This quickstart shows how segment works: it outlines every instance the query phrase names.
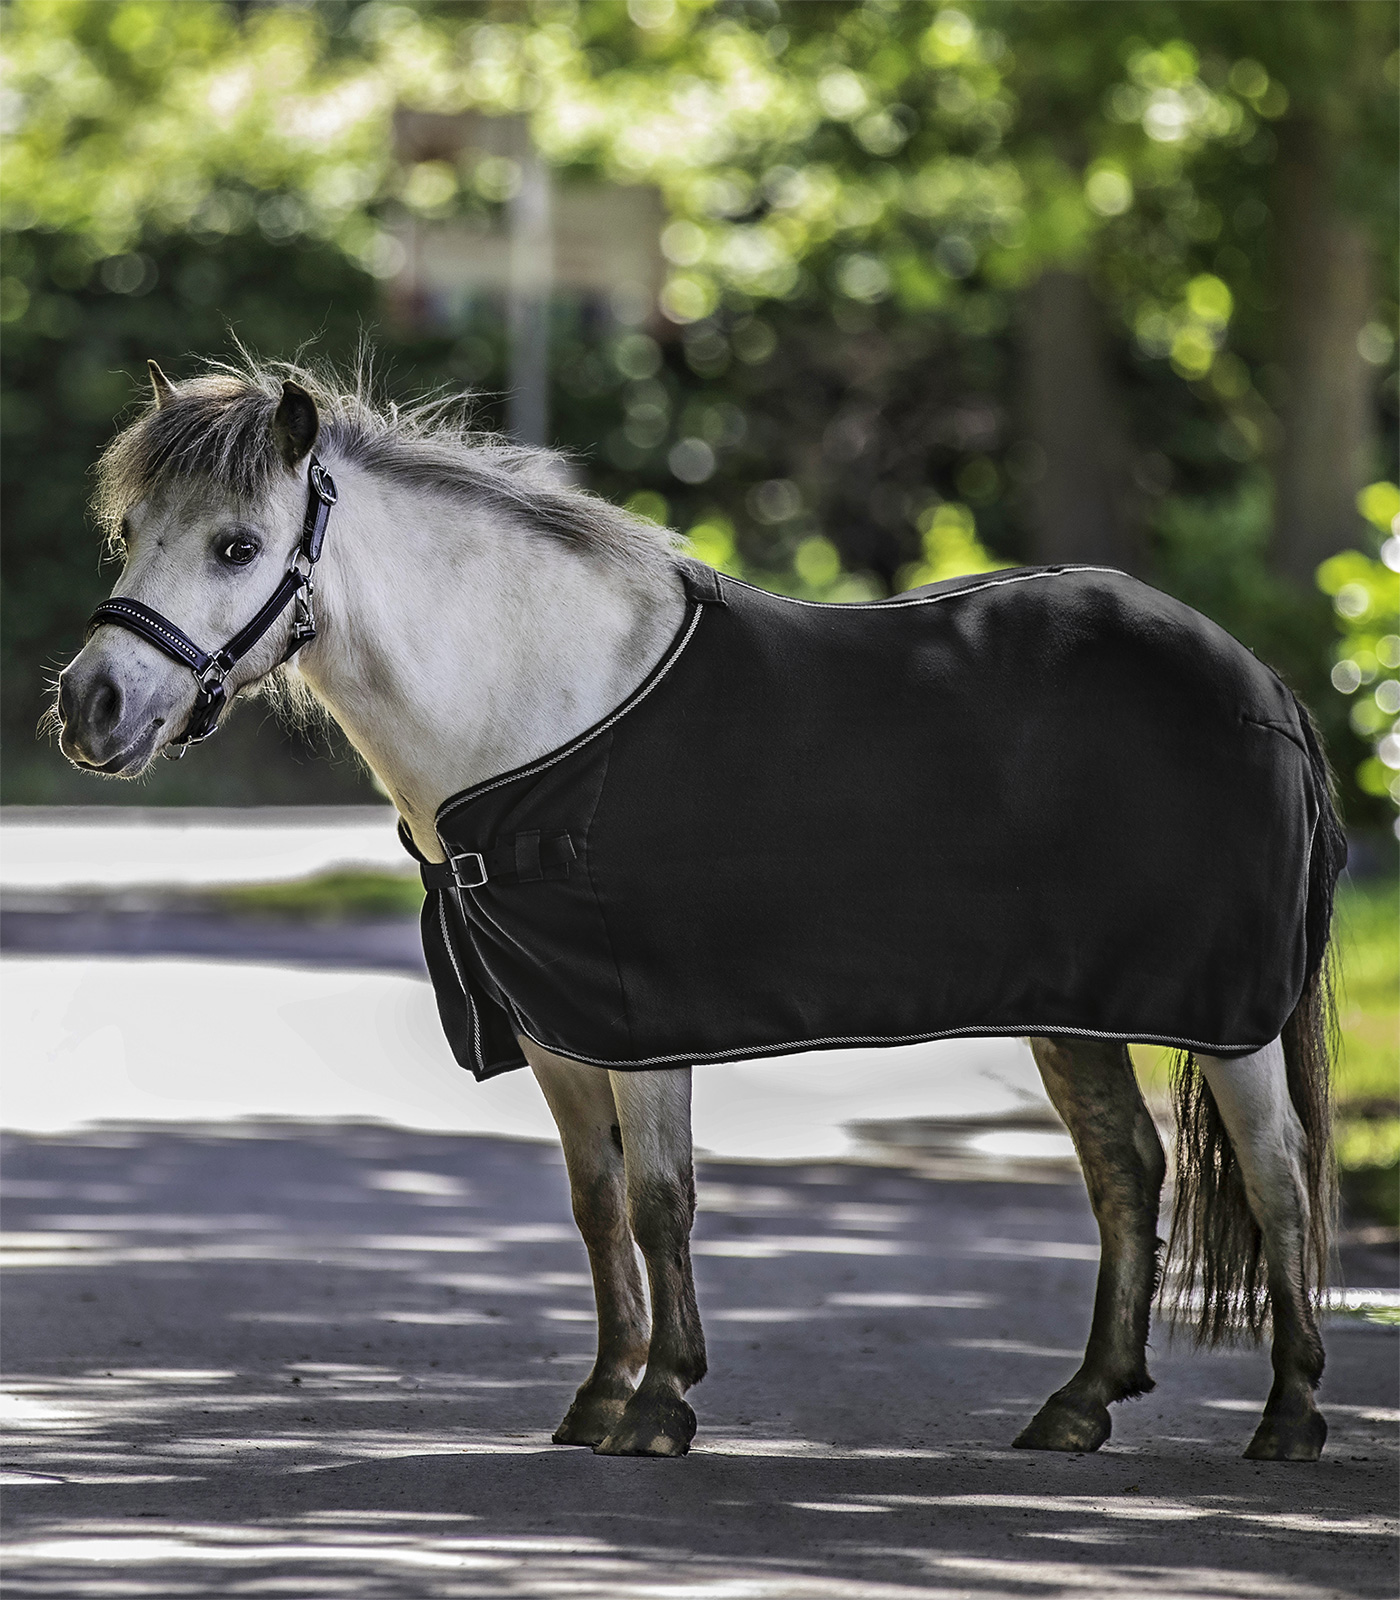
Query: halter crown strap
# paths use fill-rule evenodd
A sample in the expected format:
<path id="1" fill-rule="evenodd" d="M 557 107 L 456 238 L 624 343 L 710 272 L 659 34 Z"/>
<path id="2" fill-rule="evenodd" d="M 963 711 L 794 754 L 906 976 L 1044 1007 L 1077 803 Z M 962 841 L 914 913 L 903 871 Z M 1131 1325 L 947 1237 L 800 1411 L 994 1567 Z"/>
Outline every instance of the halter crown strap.
<path id="1" fill-rule="evenodd" d="M 166 747 L 181 756 L 189 743 L 198 742 L 215 732 L 226 700 L 224 680 L 235 665 L 259 642 L 290 603 L 297 601 L 297 612 L 281 662 L 285 662 L 317 634 L 311 602 L 314 589 L 312 570 L 320 558 L 331 511 L 338 497 L 334 481 L 313 453 L 307 472 L 308 495 L 299 544 L 292 565 L 283 575 L 272 595 L 241 630 L 214 653 L 205 653 L 177 625 L 143 602 L 125 597 L 114 597 L 96 607 L 88 623 L 87 635 L 104 622 L 117 625 L 139 636 L 193 672 L 197 685 L 196 701 L 184 731 Z"/>

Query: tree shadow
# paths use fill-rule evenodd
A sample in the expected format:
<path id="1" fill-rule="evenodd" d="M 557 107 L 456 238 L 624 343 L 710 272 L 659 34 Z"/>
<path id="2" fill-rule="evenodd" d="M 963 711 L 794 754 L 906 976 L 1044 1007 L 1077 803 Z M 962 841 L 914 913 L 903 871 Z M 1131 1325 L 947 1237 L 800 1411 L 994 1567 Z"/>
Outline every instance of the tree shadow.
<path id="1" fill-rule="evenodd" d="M 374 1124 L 267 1123 L 98 1129 L 7 1140 L 8 1585 L 14 1595 L 503 1595 L 780 1597 L 1103 1594 L 1289 1596 L 1393 1594 L 1395 1334 L 1360 1322 L 1332 1324 L 1324 1401 L 1333 1435 L 1319 1466 L 1258 1465 L 1238 1459 L 1268 1384 L 1267 1356 L 1254 1350 L 1200 1353 L 1156 1339 L 1157 1392 L 1116 1412 L 1114 1441 L 1095 1457 L 1035 1455 L 1006 1448 L 1022 1422 L 1076 1366 L 1092 1299 L 1096 1238 L 1082 1193 L 1061 1184 L 936 1182 L 891 1167 L 702 1162 L 695 1261 L 713 1374 L 695 1394 L 702 1430 L 686 1461 L 604 1460 L 548 1441 L 591 1357 L 593 1298 L 557 1149 L 533 1142 L 417 1133 Z"/>

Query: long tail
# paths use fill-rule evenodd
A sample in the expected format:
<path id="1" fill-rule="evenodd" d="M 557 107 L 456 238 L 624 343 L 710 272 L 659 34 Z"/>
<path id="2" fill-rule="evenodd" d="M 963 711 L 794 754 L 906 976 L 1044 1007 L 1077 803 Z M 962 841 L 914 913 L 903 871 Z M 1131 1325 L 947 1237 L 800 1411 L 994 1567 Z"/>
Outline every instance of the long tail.
<path id="1" fill-rule="evenodd" d="M 1183 1052 L 1174 1064 L 1173 1093 L 1177 1126 L 1175 1161 L 1176 1181 L 1167 1276 L 1183 1309 L 1190 1313 L 1197 1342 L 1215 1346 L 1244 1334 L 1257 1339 L 1263 1331 L 1269 1304 L 1261 1233 L 1248 1206 L 1241 1169 L 1217 1107 L 1191 1055 Z M 1301 996 L 1282 1033 L 1290 1098 L 1306 1137 L 1305 1178 L 1310 1215 L 1303 1262 L 1309 1292 L 1319 1295 L 1327 1283 L 1336 1208 L 1336 1184 L 1331 1139 L 1330 1071 L 1337 1040 L 1331 926 L 1335 885 L 1346 858 L 1346 840 L 1336 809 L 1334 782 L 1314 724 L 1300 704 L 1314 791 L 1320 810 L 1310 862 L 1306 912 L 1307 976 Z"/>

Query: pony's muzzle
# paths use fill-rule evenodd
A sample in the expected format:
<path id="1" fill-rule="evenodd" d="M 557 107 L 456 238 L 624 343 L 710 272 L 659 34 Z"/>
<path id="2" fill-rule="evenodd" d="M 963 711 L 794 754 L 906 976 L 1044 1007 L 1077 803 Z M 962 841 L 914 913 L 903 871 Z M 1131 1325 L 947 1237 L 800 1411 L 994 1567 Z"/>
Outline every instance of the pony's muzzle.
<path id="1" fill-rule="evenodd" d="M 143 769 L 154 753 L 159 733 L 166 724 L 168 711 L 152 703 L 157 697 L 137 686 L 134 694 L 120 682 L 99 653 L 84 649 L 59 677 L 58 712 L 62 727 L 59 743 L 64 756 L 80 768 L 114 774 L 132 774 Z"/>

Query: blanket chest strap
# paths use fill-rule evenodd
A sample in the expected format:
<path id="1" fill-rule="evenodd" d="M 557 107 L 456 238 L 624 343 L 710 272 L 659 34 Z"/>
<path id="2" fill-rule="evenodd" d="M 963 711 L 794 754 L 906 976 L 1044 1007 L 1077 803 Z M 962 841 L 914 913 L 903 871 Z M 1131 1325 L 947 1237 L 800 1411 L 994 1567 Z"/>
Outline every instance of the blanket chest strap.
<path id="1" fill-rule="evenodd" d="M 420 873 L 426 889 L 476 890 L 490 883 L 523 883 L 566 878 L 578 853 L 571 835 L 566 832 L 545 836 L 538 830 L 526 830 L 483 851 L 454 852 L 445 863 L 420 863 Z"/>

